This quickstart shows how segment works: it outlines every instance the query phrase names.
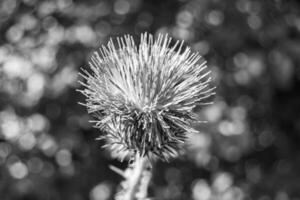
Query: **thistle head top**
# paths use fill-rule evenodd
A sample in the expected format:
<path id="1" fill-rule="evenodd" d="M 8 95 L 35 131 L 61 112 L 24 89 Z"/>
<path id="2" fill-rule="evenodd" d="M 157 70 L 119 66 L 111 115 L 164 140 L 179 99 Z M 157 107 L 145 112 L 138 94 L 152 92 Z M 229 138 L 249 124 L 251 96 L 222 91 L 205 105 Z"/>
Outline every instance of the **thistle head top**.
<path id="1" fill-rule="evenodd" d="M 140 43 L 137 47 L 132 37 L 128 35 L 117 39 L 116 47 L 111 39 L 106 46 L 102 46 L 98 51 L 94 53 L 89 62 L 90 70 L 82 70 L 81 76 L 87 81 L 81 84 L 85 87 L 81 91 L 86 97 L 86 106 L 94 118 L 95 127 L 104 131 L 100 138 L 106 140 L 106 146 L 113 152 L 123 158 L 137 153 L 143 156 L 152 156 L 167 160 L 172 157 L 176 157 L 186 138 L 186 134 L 195 131 L 190 124 L 196 120 L 193 108 L 198 105 L 209 103 L 209 97 L 213 95 L 214 88 L 210 86 L 210 79 L 205 60 L 197 53 L 192 53 L 189 47 L 183 49 L 183 42 L 176 41 L 171 47 L 171 38 L 166 35 L 159 35 L 155 41 L 152 35 L 146 33 L 141 35 Z"/>

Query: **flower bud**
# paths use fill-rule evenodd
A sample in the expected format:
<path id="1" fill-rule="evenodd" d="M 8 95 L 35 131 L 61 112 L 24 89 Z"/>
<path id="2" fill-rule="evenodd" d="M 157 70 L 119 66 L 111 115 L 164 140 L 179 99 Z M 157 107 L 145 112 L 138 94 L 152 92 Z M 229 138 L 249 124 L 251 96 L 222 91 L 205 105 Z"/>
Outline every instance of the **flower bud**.
<path id="1" fill-rule="evenodd" d="M 117 39 L 117 46 L 110 40 L 107 46 L 103 46 L 93 54 L 89 62 L 90 70 L 82 70 L 81 76 L 85 79 L 86 83 L 81 84 L 85 87 L 81 91 L 86 97 L 85 105 L 92 116 L 95 127 L 103 131 L 99 139 L 104 139 L 108 148 L 120 157 L 131 156 L 137 153 L 143 156 L 155 157 L 166 160 L 177 156 L 188 134 L 197 131 L 191 127 L 192 122 L 197 122 L 196 116 L 193 110 L 197 105 L 202 105 L 209 103 L 209 99 L 214 93 L 214 88 L 210 86 L 211 79 L 204 59 L 197 53 L 192 53 L 189 47 L 183 48 L 183 42 L 175 41 L 173 46 L 171 46 L 172 39 L 166 35 L 159 35 L 155 41 L 152 35 L 146 33 L 141 35 L 140 43 L 137 47 L 132 37 L 128 35 Z"/>

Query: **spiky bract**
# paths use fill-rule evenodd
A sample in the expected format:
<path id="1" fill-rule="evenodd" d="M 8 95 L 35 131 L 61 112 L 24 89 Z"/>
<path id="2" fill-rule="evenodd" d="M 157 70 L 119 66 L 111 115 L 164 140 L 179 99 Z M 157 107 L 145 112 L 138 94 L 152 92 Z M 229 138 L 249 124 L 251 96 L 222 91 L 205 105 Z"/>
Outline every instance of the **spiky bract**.
<path id="1" fill-rule="evenodd" d="M 154 41 L 153 36 L 145 33 L 141 35 L 140 45 L 136 46 L 132 36 L 126 36 L 122 38 L 117 38 L 117 46 L 110 40 L 107 47 L 103 46 L 92 56 L 89 63 L 92 72 L 84 70 L 82 74 L 87 83 L 82 83 L 85 87 L 81 92 L 86 96 L 88 112 L 94 115 L 94 121 L 96 127 L 105 132 L 100 138 L 106 140 L 107 145 L 113 152 L 117 152 L 121 157 L 138 153 L 143 156 L 154 156 L 166 160 L 177 156 L 178 152 L 186 138 L 186 134 L 195 131 L 191 126 L 192 122 L 197 121 L 192 109 L 197 105 L 207 103 L 208 98 L 213 94 L 213 89 L 210 85 L 209 71 L 206 70 L 206 63 L 199 54 L 191 52 L 189 47 L 183 49 L 183 42 L 176 41 L 170 48 L 171 38 L 166 35 L 161 35 Z"/>

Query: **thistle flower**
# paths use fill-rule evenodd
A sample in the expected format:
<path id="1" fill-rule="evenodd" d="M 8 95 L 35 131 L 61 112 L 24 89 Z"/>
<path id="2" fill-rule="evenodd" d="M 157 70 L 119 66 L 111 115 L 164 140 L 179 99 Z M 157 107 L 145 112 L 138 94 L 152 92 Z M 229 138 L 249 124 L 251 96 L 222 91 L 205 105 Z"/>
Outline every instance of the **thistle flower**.
<path id="1" fill-rule="evenodd" d="M 96 128 L 100 129 L 104 133 L 98 138 L 106 141 L 106 146 L 113 152 L 117 153 L 121 158 L 137 154 L 141 156 L 156 157 L 166 160 L 177 156 L 189 132 L 197 132 L 190 124 L 198 121 L 193 110 L 197 105 L 203 105 L 209 103 L 209 97 L 213 95 L 214 88 L 210 86 L 211 79 L 204 59 L 197 53 L 192 53 L 189 47 L 183 49 L 183 42 L 176 41 L 174 45 L 170 46 L 172 39 L 166 35 L 159 35 L 155 41 L 152 35 L 146 33 L 141 35 L 140 43 L 137 48 L 132 37 L 128 35 L 117 39 L 117 46 L 110 40 L 107 46 L 103 46 L 92 55 L 89 64 L 91 72 L 83 69 L 81 75 L 87 82 L 81 84 L 85 87 L 81 91 L 86 97 L 86 106 L 94 118 L 93 122 Z"/>

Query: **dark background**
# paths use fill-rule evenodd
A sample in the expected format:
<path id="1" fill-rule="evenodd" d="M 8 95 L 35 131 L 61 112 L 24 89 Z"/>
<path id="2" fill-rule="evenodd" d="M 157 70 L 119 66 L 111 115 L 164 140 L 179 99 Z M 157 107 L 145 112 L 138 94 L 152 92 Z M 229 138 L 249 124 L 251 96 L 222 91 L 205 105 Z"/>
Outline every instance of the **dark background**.
<path id="1" fill-rule="evenodd" d="M 168 163 L 157 162 L 154 167 L 154 173 L 149 192 L 151 196 L 157 199 L 188 200 L 238 200 L 245 199 L 272 200 L 300 200 L 300 67 L 300 10 L 298 1 L 264 0 L 165 0 L 119 0 L 115 1 L 87 0 L 0 0 L 0 200 L 103 200 L 112 199 L 118 184 L 123 179 L 108 168 L 110 164 L 124 169 L 127 165 L 111 158 L 101 147 L 102 143 L 94 140 L 100 133 L 88 123 L 89 117 L 84 107 L 78 105 L 78 101 L 84 102 L 84 97 L 75 90 L 80 87 L 77 81 L 80 67 L 87 68 L 87 60 L 92 52 L 111 37 L 120 36 L 128 32 L 138 39 L 139 34 L 146 31 L 153 34 L 168 33 L 174 38 L 183 40 L 207 59 L 217 90 L 214 104 L 208 107 L 198 109 L 202 119 L 209 123 L 199 125 L 200 134 L 191 135 L 185 155 Z"/>

